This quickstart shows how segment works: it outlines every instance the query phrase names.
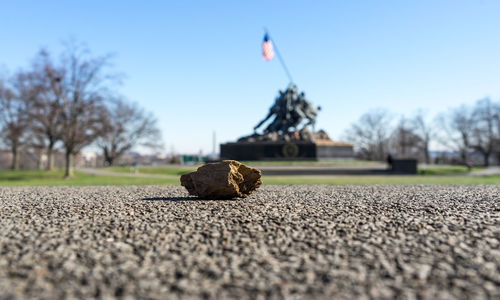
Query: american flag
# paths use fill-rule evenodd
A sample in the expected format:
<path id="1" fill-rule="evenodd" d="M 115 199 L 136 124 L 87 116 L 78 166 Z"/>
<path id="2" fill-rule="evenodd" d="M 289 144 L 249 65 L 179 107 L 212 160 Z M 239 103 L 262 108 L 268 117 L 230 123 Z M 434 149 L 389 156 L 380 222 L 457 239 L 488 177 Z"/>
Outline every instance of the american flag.
<path id="1" fill-rule="evenodd" d="M 274 53 L 272 41 L 269 38 L 268 34 L 266 32 L 262 45 L 262 51 L 264 58 L 266 61 L 270 61 L 274 56 Z"/>

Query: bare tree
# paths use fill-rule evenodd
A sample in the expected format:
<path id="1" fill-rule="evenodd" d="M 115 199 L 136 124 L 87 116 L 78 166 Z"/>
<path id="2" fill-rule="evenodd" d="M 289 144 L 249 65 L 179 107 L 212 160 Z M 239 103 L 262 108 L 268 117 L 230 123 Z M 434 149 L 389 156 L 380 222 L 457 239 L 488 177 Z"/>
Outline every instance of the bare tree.
<path id="1" fill-rule="evenodd" d="M 51 85 L 52 92 L 60 98 L 61 107 L 60 110 L 60 120 L 62 128 L 61 138 L 65 151 L 65 177 L 71 177 L 73 174 L 73 156 L 79 152 L 86 146 L 94 142 L 103 132 L 105 125 L 103 121 L 103 99 L 106 95 L 106 85 L 112 77 L 105 71 L 109 60 L 109 56 L 97 57 L 91 57 L 87 49 L 70 45 L 63 54 L 59 65 L 54 69 L 58 70 L 57 75 Z"/>
<path id="2" fill-rule="evenodd" d="M 421 147 L 421 151 L 424 153 L 425 161 L 428 165 L 431 161 L 430 156 L 430 144 L 431 140 L 435 137 L 435 132 L 434 128 L 427 119 L 424 111 L 418 110 L 411 120 L 411 124 L 413 131 L 420 139 Z"/>
<path id="3" fill-rule="evenodd" d="M 418 157 L 419 155 L 422 143 L 422 139 L 415 133 L 410 121 L 403 116 L 391 136 L 391 140 L 390 142 L 392 151 L 396 154 L 401 157 Z"/>
<path id="4" fill-rule="evenodd" d="M 387 110 L 380 109 L 376 109 L 362 115 L 358 122 L 351 125 L 351 128 L 348 129 L 345 135 L 348 140 L 354 143 L 361 155 L 370 160 L 384 160 L 386 155 L 387 145 L 390 131 L 391 118 Z"/>
<path id="5" fill-rule="evenodd" d="M 31 157 L 35 162 L 36 160 L 36 165 L 37 169 L 43 169 L 43 154 L 47 147 L 46 142 L 45 136 L 37 134 L 34 130 L 30 128 L 28 141 L 27 142 L 27 148 L 25 154 Z"/>
<path id="6" fill-rule="evenodd" d="M 37 90 L 37 94 L 34 105 L 30 113 L 33 121 L 31 126 L 37 142 L 35 146 L 39 148 L 47 147 L 47 170 L 52 170 L 54 167 L 54 149 L 57 142 L 61 139 L 63 128 L 61 120 L 61 112 L 63 100 L 61 81 L 63 77 L 64 70 L 56 68 L 48 52 L 41 50 L 35 59 L 32 67 L 33 69 L 31 75 L 33 87 Z"/>
<path id="7" fill-rule="evenodd" d="M 4 81 L 0 81 L 0 112 L 1 132 L 0 134 L 5 144 L 10 148 L 12 155 L 12 169 L 19 169 L 19 153 L 21 148 L 26 142 L 28 135 L 29 122 L 28 113 L 33 96 L 33 92 L 26 83 L 25 76 L 24 74 L 20 72 L 12 79 L 9 85 Z"/>
<path id="8" fill-rule="evenodd" d="M 472 146 L 471 141 L 474 129 L 474 118 L 473 111 L 469 106 L 463 105 L 458 108 L 450 110 L 449 112 L 438 116 L 437 121 L 441 130 L 439 140 L 441 144 L 458 152 L 459 152 L 463 163 L 467 163 L 468 159 L 468 153 Z"/>
<path id="9" fill-rule="evenodd" d="M 499 135 L 498 126 L 500 111 L 498 104 L 492 102 L 489 98 L 487 98 L 477 101 L 473 113 L 473 118 L 474 122 L 473 127 L 473 134 L 471 137 L 471 147 L 483 155 L 484 166 L 489 166 L 490 157 L 494 150 L 494 147 Z"/>
<path id="10" fill-rule="evenodd" d="M 106 165 L 112 165 L 120 156 L 138 146 L 141 146 L 154 149 L 161 147 L 161 133 L 157 126 L 157 120 L 151 113 L 147 113 L 135 104 L 130 104 L 120 100 L 115 102 L 108 112 L 107 123 L 107 127 L 104 134 L 98 139 L 97 145 L 102 149 Z"/>

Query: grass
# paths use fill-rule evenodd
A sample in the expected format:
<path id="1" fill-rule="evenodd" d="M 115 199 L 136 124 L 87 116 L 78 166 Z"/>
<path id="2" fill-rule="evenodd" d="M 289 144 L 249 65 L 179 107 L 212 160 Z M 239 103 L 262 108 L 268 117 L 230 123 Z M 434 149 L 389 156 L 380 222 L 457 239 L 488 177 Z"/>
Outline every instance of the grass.
<path id="1" fill-rule="evenodd" d="M 135 168 L 127 166 L 121 167 L 109 167 L 104 170 L 121 173 L 133 173 L 137 170 L 138 173 L 148 174 L 167 175 L 173 175 L 177 176 L 194 171 L 198 168 L 196 167 L 140 167 Z"/>
<path id="2" fill-rule="evenodd" d="M 418 174 L 421 175 L 459 175 L 468 173 L 468 168 L 465 166 L 444 166 L 440 167 L 432 167 L 421 169 L 418 170 Z M 477 171 L 482 169 L 484 169 L 479 167 L 475 167 L 471 170 L 473 171 Z"/>
<path id="3" fill-rule="evenodd" d="M 436 184 L 440 185 L 461 184 L 473 185 L 482 184 L 500 184 L 500 175 L 473 177 L 455 175 L 464 173 L 461 167 L 438 167 L 425 169 L 422 175 L 412 176 L 391 175 L 381 176 L 263 176 L 264 184 L 282 185 L 299 184 L 355 185 L 386 184 L 390 185 L 419 184 Z M 91 175 L 80 172 L 75 172 L 75 177 L 68 179 L 63 179 L 63 170 L 46 171 L 38 170 L 20 170 L 16 171 L 6 170 L 0 171 L 0 186 L 85 186 L 108 185 L 176 185 L 180 184 L 179 175 L 194 170 L 190 168 L 143 168 L 143 172 L 153 171 L 157 172 L 149 174 L 163 174 L 165 178 L 130 177 L 105 175 Z M 108 168 L 107 170 L 124 173 L 130 173 L 130 168 L 126 167 Z"/>
<path id="4" fill-rule="evenodd" d="M 347 166 L 371 164 L 379 164 L 382 162 L 353 160 L 340 160 L 338 161 L 243 161 L 243 163 L 252 166 L 343 166 L 343 165 Z M 121 173 L 135 173 L 165 175 L 180 175 L 194 171 L 198 168 L 198 166 L 188 167 L 167 166 L 155 167 L 143 167 L 120 166 L 116 167 L 108 167 L 103 170 Z"/>
<path id="5" fill-rule="evenodd" d="M 179 179 L 176 175 L 169 178 L 153 178 L 131 177 L 91 175 L 79 172 L 75 172 L 74 177 L 67 179 L 63 178 L 64 172 L 61 170 L 48 171 L 36 170 L 18 170 L 14 171 L 10 170 L 0 171 L 0 186 L 86 186 L 109 185 L 152 185 L 175 184 L 179 184 Z"/>
<path id="6" fill-rule="evenodd" d="M 103 170 L 121 173 L 135 173 L 136 169 L 138 173 L 145 174 L 168 175 L 179 176 L 196 170 L 198 166 L 192 167 L 177 167 L 173 166 L 163 167 L 139 167 L 137 168 L 124 166 L 122 167 L 114 167 L 106 168 Z M 429 167 L 422 169 L 419 168 L 418 175 L 429 176 L 461 175 L 468 173 L 467 167 L 463 166 L 438 166 L 434 167 Z M 257 164 L 261 162 L 244 162 L 247 164 L 252 166 L 272 166 L 276 163 L 280 163 L 275 161 L 264 162 L 262 165 Z M 297 165 L 315 165 L 310 162 L 291 162 L 289 161 L 281 166 L 285 166 L 289 163 L 297 163 Z M 483 169 L 483 168 L 476 167 L 471 170 L 475 171 Z M 355 165 L 357 161 L 350 161 Z M 369 162 L 373 164 L 379 162 Z M 333 162 L 324 162 L 327 163 L 335 163 Z M 319 164 L 323 162 L 315 162 Z M 366 163 L 362 161 L 361 163 Z"/>
<path id="7" fill-rule="evenodd" d="M 476 177 L 458 176 L 411 176 L 390 175 L 386 176 L 268 176 L 263 178 L 264 184 L 275 185 L 309 184 L 344 185 L 409 185 L 418 184 L 441 185 L 461 185 L 500 184 L 500 175 Z"/>

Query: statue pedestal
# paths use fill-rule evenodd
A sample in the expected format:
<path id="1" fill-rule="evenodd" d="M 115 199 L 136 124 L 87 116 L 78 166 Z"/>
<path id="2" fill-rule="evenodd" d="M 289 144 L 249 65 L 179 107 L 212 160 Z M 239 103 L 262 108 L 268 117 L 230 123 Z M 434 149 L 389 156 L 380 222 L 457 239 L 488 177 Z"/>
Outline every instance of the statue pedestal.
<path id="1" fill-rule="evenodd" d="M 289 142 L 283 141 L 258 141 L 254 142 L 241 142 L 220 144 L 220 158 L 244 161 L 269 160 L 302 160 L 307 161 L 351 159 L 354 157 L 352 145 L 343 143 L 303 141 L 293 141 Z"/>

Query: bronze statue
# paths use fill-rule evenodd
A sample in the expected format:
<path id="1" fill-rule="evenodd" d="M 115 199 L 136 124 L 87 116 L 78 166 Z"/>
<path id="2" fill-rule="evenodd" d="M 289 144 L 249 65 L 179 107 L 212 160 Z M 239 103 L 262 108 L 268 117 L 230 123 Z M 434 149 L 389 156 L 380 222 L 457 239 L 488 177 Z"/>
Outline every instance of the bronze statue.
<path id="1" fill-rule="evenodd" d="M 285 91 L 279 91 L 280 95 L 276 98 L 274 103 L 266 117 L 254 127 L 254 132 L 273 116 L 275 116 L 273 120 L 264 130 L 265 134 L 273 132 L 280 134 L 285 134 L 293 130 L 300 130 L 299 127 L 304 120 L 308 121 L 302 126 L 302 130 L 311 124 L 314 128 L 318 111 L 322 108 L 318 107 L 314 107 L 305 97 L 304 92 L 298 93 L 298 89 L 292 82 Z"/>

